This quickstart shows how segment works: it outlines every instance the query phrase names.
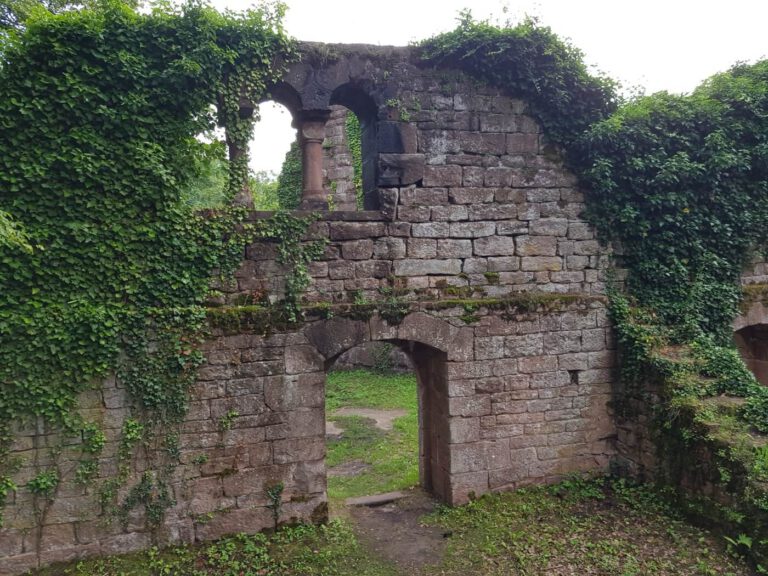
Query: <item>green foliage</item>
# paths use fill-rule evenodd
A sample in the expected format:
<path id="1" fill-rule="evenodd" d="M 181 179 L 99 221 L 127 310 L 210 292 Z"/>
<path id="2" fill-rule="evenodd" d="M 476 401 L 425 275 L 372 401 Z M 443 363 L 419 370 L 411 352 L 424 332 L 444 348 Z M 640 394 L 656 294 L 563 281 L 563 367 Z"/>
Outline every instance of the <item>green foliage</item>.
<path id="1" fill-rule="evenodd" d="M 182 192 L 182 200 L 193 209 L 203 209 L 222 208 L 227 205 L 228 177 L 228 165 L 224 143 L 215 140 L 209 143 L 203 143 L 193 151 L 194 166 L 195 174 L 190 180 Z"/>
<path id="2" fill-rule="evenodd" d="M 230 408 L 227 413 L 220 417 L 218 423 L 219 431 L 223 432 L 231 429 L 232 425 L 237 417 L 239 417 L 239 412 Z"/>
<path id="3" fill-rule="evenodd" d="M 227 126 L 230 140 L 237 143 L 249 134 L 250 119 L 238 118 L 241 87 L 254 102 L 280 73 L 277 58 L 290 59 L 292 48 L 281 28 L 282 7 L 222 15 L 201 3 L 140 15 L 120 3 L 106 3 L 97 11 L 86 10 L 36 16 L 5 50 L 0 78 L 0 203 L 3 250 L 0 254 L 0 422 L 2 426 L 39 416 L 70 434 L 82 434 L 84 453 L 92 457 L 104 446 L 104 436 L 77 415 L 76 397 L 111 372 L 117 373 L 147 431 L 180 421 L 186 411 L 186 390 L 202 357 L 196 348 L 205 319 L 203 305 L 214 269 L 224 275 L 238 266 L 247 228 L 240 226 L 242 213 L 227 208 L 206 216 L 193 212 L 204 189 L 221 191 L 222 175 L 212 176 L 223 158 L 222 144 L 206 144 L 197 138 L 217 124 Z M 236 161 L 227 179 L 230 194 L 245 182 Z M 145 503 L 150 517 L 165 500 L 155 479 L 154 497 Z M 136 446 L 136 427 L 126 426 L 121 448 Z M 173 447 L 161 448 L 168 435 L 154 435 L 162 452 L 172 456 Z M 117 492 L 110 483 L 102 490 L 106 501 Z M 121 454 L 121 467 L 127 466 L 129 454 Z M 6 245 L 16 232 L 15 248 Z"/>
<path id="4" fill-rule="evenodd" d="M 266 488 L 266 493 L 268 501 L 268 507 L 271 511 L 272 515 L 274 528 L 277 529 L 282 507 L 282 495 L 284 491 L 284 483 L 279 482 Z"/>
<path id="5" fill-rule="evenodd" d="M 256 231 L 257 236 L 267 239 L 276 239 L 277 257 L 277 262 L 284 265 L 289 269 L 285 281 L 284 309 L 288 322 L 294 322 L 300 318 L 301 295 L 309 285 L 311 279 L 308 270 L 308 264 L 322 255 L 325 247 L 325 241 L 304 241 L 308 229 L 313 220 L 312 218 L 297 218 L 284 211 L 279 211 L 268 219 L 261 222 Z"/>
<path id="6" fill-rule="evenodd" d="M 29 491 L 34 494 L 46 498 L 50 498 L 52 497 L 59 482 L 59 476 L 57 470 L 46 470 L 39 473 L 27 482 L 26 486 Z"/>
<path id="7" fill-rule="evenodd" d="M 331 372 L 328 376 L 326 390 L 326 408 L 329 419 L 334 421 L 344 430 L 340 437 L 327 440 L 326 466 L 331 467 L 355 461 L 367 464 L 367 469 L 353 476 L 331 476 L 327 485 L 330 499 L 337 501 L 347 498 L 410 488 L 419 482 L 419 428 L 417 384 L 414 374 L 384 374 L 362 370 Z M 406 414 L 393 420 L 393 430 L 385 431 L 376 427 L 373 420 L 356 416 L 335 416 L 333 412 L 343 407 L 405 410 Z"/>
<path id="8" fill-rule="evenodd" d="M 353 184 L 355 188 L 356 200 L 356 205 L 358 210 L 362 210 L 364 206 L 364 192 L 363 187 L 362 162 L 361 126 L 358 118 L 353 112 L 349 111 L 346 116 L 345 121 L 345 130 L 347 143 L 352 159 L 352 163 L 354 171 L 354 177 Z"/>
<path id="9" fill-rule="evenodd" d="M 302 193 L 303 163 L 302 165 L 301 149 L 297 140 L 292 143 L 290 148 L 285 157 L 278 180 L 277 189 L 277 198 L 280 209 L 287 210 L 297 209 L 301 201 Z"/>
<path id="10" fill-rule="evenodd" d="M 335 519 L 326 525 L 316 526 L 301 525 L 282 528 L 273 535 L 256 534 L 252 535 L 239 534 L 197 547 L 181 546 L 160 550 L 153 548 L 145 552 L 111 557 L 76 561 L 64 566 L 60 565 L 35 572 L 38 576 L 141 576 L 154 575 L 175 576 L 292 576 L 300 574 L 304 576 L 396 576 L 400 572 L 370 555 L 369 551 L 358 541 L 352 526 Z"/>
<path id="11" fill-rule="evenodd" d="M 453 31 L 435 36 L 421 43 L 422 58 L 432 65 L 459 69 L 474 77 L 490 83 L 503 89 L 513 96 L 524 99 L 530 106 L 533 113 L 541 122 L 548 137 L 559 144 L 568 145 L 578 138 L 591 124 L 608 116 L 616 108 L 616 86 L 610 79 L 590 75 L 584 62 L 582 53 L 531 17 L 516 26 L 501 28 L 488 23 L 473 20 L 470 11 L 463 11 L 460 16 L 458 27 Z"/>
<path id="12" fill-rule="evenodd" d="M 674 328 L 673 338 L 686 342 L 704 332 L 723 342 L 730 340 L 730 323 L 741 297 L 737 279 L 751 250 L 767 241 L 765 222 L 768 217 L 768 65 L 768 60 L 752 65 L 739 65 L 726 73 L 713 77 L 688 97 L 662 93 L 640 99 L 623 107 L 614 116 L 593 126 L 580 141 L 579 161 L 584 168 L 582 175 L 589 188 L 588 203 L 589 217 L 604 237 L 621 242 L 626 267 L 631 271 L 627 285 L 640 304 L 655 309 L 661 323 Z"/>
<path id="13" fill-rule="evenodd" d="M 38 14 L 46 15 L 59 13 L 83 8 L 98 9 L 103 2 L 98 0 L 0 0 L 0 33 L 13 29 L 22 29 L 28 19 L 33 18 Z M 131 0 L 124 3 L 134 9 L 138 6 L 139 2 Z"/>
<path id="14" fill-rule="evenodd" d="M 279 209 L 278 188 L 278 181 L 274 174 L 263 171 L 252 174 L 249 178 L 249 188 L 253 196 L 255 210 L 274 211 Z"/>
<path id="15" fill-rule="evenodd" d="M 2 511 L 8 498 L 11 493 L 16 491 L 17 487 L 10 477 L 6 475 L 2 475 L 0 478 L 0 529 L 3 524 L 3 516 Z"/>
<path id="16" fill-rule="evenodd" d="M 20 249 L 28 252 L 32 252 L 32 247 L 29 242 L 29 238 L 23 227 L 8 214 L 4 212 L 0 211 L 0 249 Z"/>

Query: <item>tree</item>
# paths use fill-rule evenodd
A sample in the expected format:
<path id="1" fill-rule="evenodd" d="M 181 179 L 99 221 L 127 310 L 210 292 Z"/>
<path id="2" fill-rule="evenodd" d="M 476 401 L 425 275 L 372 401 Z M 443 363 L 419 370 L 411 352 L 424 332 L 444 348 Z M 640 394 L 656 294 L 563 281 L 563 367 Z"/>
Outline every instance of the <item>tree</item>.
<path id="1" fill-rule="evenodd" d="M 56 14 L 70 10 L 76 10 L 85 8 L 96 9 L 104 0 L 0 0 L 0 32 L 14 29 L 18 30 L 23 28 L 28 18 L 38 9 L 43 9 L 51 13 Z M 135 9 L 139 4 L 138 0 L 127 0 L 122 2 Z"/>

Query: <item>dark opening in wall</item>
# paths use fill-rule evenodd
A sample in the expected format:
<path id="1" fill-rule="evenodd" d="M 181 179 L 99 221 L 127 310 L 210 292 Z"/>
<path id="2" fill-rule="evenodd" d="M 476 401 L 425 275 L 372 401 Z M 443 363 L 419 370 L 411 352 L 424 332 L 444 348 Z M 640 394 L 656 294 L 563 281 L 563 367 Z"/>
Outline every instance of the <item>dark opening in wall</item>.
<path id="1" fill-rule="evenodd" d="M 746 364 L 761 384 L 768 386 L 768 325 L 764 324 L 759 324 L 746 327 L 736 332 L 734 336 L 734 340 L 740 353 Z"/>
<path id="2" fill-rule="evenodd" d="M 352 84 L 343 84 L 334 90 L 330 99 L 332 110 L 339 110 L 339 107 L 344 107 L 354 115 L 354 120 L 347 114 L 345 121 L 345 131 L 350 152 L 354 161 L 357 203 L 358 209 L 371 210 L 379 210 L 379 203 L 377 191 L 377 108 L 371 97 L 359 86 Z"/>

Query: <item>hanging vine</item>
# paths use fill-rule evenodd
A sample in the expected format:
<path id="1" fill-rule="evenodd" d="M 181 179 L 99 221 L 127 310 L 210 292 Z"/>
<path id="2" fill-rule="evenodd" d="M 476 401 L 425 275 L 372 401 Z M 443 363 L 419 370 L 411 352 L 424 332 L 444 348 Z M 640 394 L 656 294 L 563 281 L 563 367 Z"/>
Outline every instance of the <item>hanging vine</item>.
<path id="1" fill-rule="evenodd" d="M 142 15 L 115 1 L 99 8 L 31 18 L 25 31 L 5 46 L 0 74 L 0 329 L 0 504 L 15 487 L 9 478 L 17 463 L 7 458 L 14 425 L 42 419 L 50 430 L 82 437 L 82 457 L 75 479 L 86 482 L 94 477 L 96 459 L 105 439 L 98 426 L 79 417 L 78 397 L 113 372 L 128 392 L 134 415 L 142 423 L 131 446 L 164 455 L 118 508 L 143 502 L 152 522 L 168 501 L 162 489 L 175 458 L 173 424 L 180 422 L 186 412 L 186 391 L 202 358 L 196 348 L 205 319 L 203 306 L 213 271 L 225 275 L 238 265 L 248 230 L 241 225 L 242 211 L 226 208 L 204 217 L 183 201 L 186 188 L 196 178 L 200 163 L 195 161 L 205 144 L 196 137 L 220 124 L 238 146 L 247 141 L 254 118 L 240 118 L 242 99 L 256 103 L 294 52 L 282 28 L 283 5 L 277 4 L 238 14 L 221 14 L 199 2 Z M 232 160 L 228 196 L 242 189 L 247 176 L 247 156 Z M 101 486 L 105 502 L 115 498 L 115 486 Z M 39 482 L 25 488 L 39 491 Z"/>

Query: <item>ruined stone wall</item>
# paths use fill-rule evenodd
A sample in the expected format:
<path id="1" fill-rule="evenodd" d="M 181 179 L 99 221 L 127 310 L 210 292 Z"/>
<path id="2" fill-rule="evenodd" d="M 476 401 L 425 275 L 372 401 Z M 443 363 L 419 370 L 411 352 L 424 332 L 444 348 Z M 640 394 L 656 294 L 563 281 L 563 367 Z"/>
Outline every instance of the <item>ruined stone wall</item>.
<path id="1" fill-rule="evenodd" d="M 422 483 L 447 503 L 461 504 L 474 494 L 555 480 L 574 471 L 605 471 L 613 455 L 616 430 L 608 408 L 614 376 L 614 343 L 606 312 L 603 281 L 610 259 L 583 218 L 584 197 L 524 103 L 454 73 L 419 69 L 404 50 L 359 48 L 308 73 L 309 64 L 300 64 L 287 75 L 305 108 L 314 110 L 336 103 L 355 109 L 357 89 L 375 105 L 375 135 L 368 124 L 366 142 L 376 141 L 374 173 L 378 186 L 378 210 L 329 212 L 313 225 L 309 237 L 328 240 L 324 256 L 309 267 L 313 281 L 306 294 L 307 304 L 323 304 L 302 323 L 263 334 L 259 323 L 214 328 L 204 350 L 208 362 L 200 369 L 186 420 L 179 431 L 180 459 L 169 486 L 174 502 L 159 529 L 149 529 L 142 508 L 130 513 L 127 523 L 110 522 L 96 495 L 98 484 L 116 475 L 120 428 L 130 411 L 124 390 L 113 380 L 83 397 L 88 415 L 104 423 L 108 438 L 94 486 L 75 483 L 76 447 L 56 456 L 62 478 L 52 502 L 36 502 L 24 487 L 11 497 L 0 537 L 0 573 L 14 574 L 34 566 L 85 555 L 136 550 L 154 543 L 206 540 L 237 531 L 255 531 L 273 526 L 267 488 L 283 484 L 280 522 L 318 520 L 326 515 L 324 413 L 325 371 L 340 354 L 364 342 L 385 341 L 401 347 L 410 357 L 419 376 L 422 418 Z M 275 246 L 266 241 L 249 247 L 235 281 L 217 301 L 225 310 L 247 296 L 281 298 L 286 270 L 276 262 Z M 16 479 L 22 487 L 50 455 L 45 430 L 31 428 L 19 435 L 13 450 L 24 461 Z M 149 445 L 130 460 L 130 476 L 119 495 L 137 483 L 155 453 Z M 393 304 L 406 313 L 394 320 L 385 312 Z M 335 90 L 341 82 L 351 83 L 355 90 Z"/>

